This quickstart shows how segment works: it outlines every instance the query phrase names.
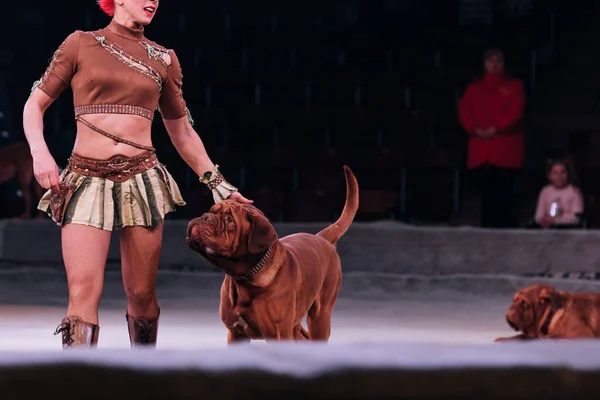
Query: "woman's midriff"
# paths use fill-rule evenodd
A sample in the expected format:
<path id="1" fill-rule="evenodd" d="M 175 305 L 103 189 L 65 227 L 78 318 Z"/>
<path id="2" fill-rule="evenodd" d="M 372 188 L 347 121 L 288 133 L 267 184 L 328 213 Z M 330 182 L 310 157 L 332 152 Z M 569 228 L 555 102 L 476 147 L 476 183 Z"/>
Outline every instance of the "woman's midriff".
<path id="1" fill-rule="evenodd" d="M 108 133 L 123 139 L 146 146 L 152 146 L 151 133 L 151 121 L 143 117 L 133 115 L 111 114 L 89 114 L 79 117 L 100 129 Z M 100 160 L 106 160 L 116 155 L 131 157 L 142 154 L 146 151 L 123 143 L 120 143 L 93 130 L 77 120 L 77 133 L 73 153 L 83 157 Z"/>

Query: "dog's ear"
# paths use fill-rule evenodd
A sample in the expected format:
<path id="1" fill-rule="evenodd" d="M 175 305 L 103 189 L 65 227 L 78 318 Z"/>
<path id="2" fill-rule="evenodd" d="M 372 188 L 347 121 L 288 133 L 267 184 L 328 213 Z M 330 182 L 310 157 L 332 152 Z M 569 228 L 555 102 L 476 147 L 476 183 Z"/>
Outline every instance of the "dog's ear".
<path id="1" fill-rule="evenodd" d="M 547 287 L 543 287 L 540 291 L 538 296 L 540 304 L 544 305 L 549 304 L 557 308 L 560 307 L 561 299 L 561 295 L 556 291 L 554 287 L 548 286 Z"/>
<path id="2" fill-rule="evenodd" d="M 259 210 L 248 212 L 247 217 L 251 224 L 251 229 L 249 234 L 247 247 L 250 254 L 258 254 L 268 249 L 278 238 L 277 233 L 269 221 Z"/>

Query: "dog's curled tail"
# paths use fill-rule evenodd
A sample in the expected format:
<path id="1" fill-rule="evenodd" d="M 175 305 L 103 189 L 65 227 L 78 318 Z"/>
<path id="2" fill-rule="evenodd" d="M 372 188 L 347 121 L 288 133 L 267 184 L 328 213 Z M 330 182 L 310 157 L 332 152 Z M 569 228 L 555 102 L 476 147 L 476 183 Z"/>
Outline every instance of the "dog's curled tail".
<path id="1" fill-rule="evenodd" d="M 357 179 L 348 166 L 344 166 L 344 170 L 346 182 L 346 201 L 341 215 L 335 223 L 320 231 L 317 235 L 323 237 L 331 243 L 335 245 L 348 229 L 353 221 L 359 206 L 359 189 Z"/>

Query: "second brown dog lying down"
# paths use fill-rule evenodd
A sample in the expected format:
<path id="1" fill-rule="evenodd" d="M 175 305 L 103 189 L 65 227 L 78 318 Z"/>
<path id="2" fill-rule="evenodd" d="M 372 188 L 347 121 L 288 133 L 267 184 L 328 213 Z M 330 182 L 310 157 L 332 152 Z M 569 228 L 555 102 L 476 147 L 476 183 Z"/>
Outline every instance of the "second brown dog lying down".
<path id="1" fill-rule="evenodd" d="M 508 325 L 521 334 L 512 337 L 495 339 L 496 342 L 511 340 L 542 339 L 579 339 L 600 338 L 600 294 L 583 294 L 558 291 L 553 286 L 537 284 L 527 287 L 521 290 L 514 295 L 512 304 L 507 311 L 506 318 Z"/>
<path id="2" fill-rule="evenodd" d="M 221 290 L 220 316 L 228 331 L 228 343 L 255 339 L 278 340 L 328 340 L 330 336 L 332 311 L 341 285 L 342 277 L 341 263 L 335 244 L 351 225 L 357 211 L 359 199 L 357 180 L 348 167 L 344 167 L 346 182 L 346 203 L 338 221 L 316 234 L 298 233 L 279 239 L 271 223 L 257 208 L 234 201 L 224 201 L 216 204 L 205 214 L 189 222 L 186 241 L 189 246 L 226 273 Z M 307 315 L 308 331 L 303 328 L 302 320 Z"/>

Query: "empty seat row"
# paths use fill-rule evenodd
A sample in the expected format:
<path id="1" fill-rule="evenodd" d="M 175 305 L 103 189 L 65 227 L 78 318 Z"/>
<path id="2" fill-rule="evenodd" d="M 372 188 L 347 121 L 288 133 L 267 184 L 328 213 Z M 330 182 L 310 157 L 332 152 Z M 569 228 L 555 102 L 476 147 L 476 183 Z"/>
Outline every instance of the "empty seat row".
<path id="1" fill-rule="evenodd" d="M 184 91 L 186 100 L 197 108 L 204 109 L 222 108 L 235 109 L 251 107 L 267 107 L 282 110 L 304 107 L 306 109 L 348 109 L 382 111 L 416 110 L 420 109 L 436 111 L 451 111 L 455 109 L 460 93 L 459 87 L 445 86 L 433 86 L 417 88 L 409 86 L 370 85 L 317 85 L 288 82 L 277 84 L 265 84 L 257 83 L 249 84 L 223 83 L 219 85 L 205 84 L 195 79 L 186 81 Z"/>
<path id="2" fill-rule="evenodd" d="M 404 190 L 410 180 L 418 180 L 423 176 L 434 175 L 439 173 L 445 176 L 464 169 L 464 157 L 462 153 L 438 152 L 428 155 L 423 154 L 420 158 L 415 157 L 411 159 L 408 154 L 396 157 L 392 154 L 378 153 L 365 153 L 353 159 L 332 151 L 327 154 L 306 154 L 302 162 L 287 158 L 282 154 L 279 158 L 262 156 L 261 153 L 250 154 L 254 159 L 242 159 L 235 153 L 211 152 L 211 158 L 220 165 L 223 173 L 241 189 L 255 189 L 265 186 L 271 186 L 289 190 L 304 189 L 319 189 L 344 188 L 342 165 L 347 165 L 351 167 L 365 189 L 391 189 Z M 184 163 L 180 161 L 169 163 L 169 169 L 175 179 L 184 188 L 196 185 L 195 173 Z"/>
<path id="3" fill-rule="evenodd" d="M 249 111 L 228 118 L 223 115 L 211 115 L 210 111 L 197 114 L 196 129 L 207 144 L 213 146 L 256 148 L 312 149 L 329 148 L 354 148 L 358 146 L 371 149 L 379 147 L 425 149 L 435 147 L 464 147 L 466 136 L 458 124 L 454 115 L 450 121 L 439 120 L 428 115 L 394 114 L 376 113 L 372 114 L 357 112 L 321 113 L 303 112 L 284 114 L 255 112 Z"/>
<path id="4" fill-rule="evenodd" d="M 362 187 L 359 177 L 359 194 L 360 202 L 356 221 L 366 221 L 388 219 L 426 219 L 432 217 L 440 221 L 449 219 L 458 209 L 457 199 L 455 194 L 458 190 L 458 184 L 452 175 L 437 178 L 442 185 L 435 190 L 422 181 L 416 183 L 407 190 L 403 191 L 396 189 L 371 189 Z M 333 221 L 339 217 L 344 205 L 346 193 L 343 187 L 335 186 L 317 189 L 312 188 L 291 190 L 272 186 L 264 186 L 254 189 L 242 189 L 242 194 L 253 200 L 255 205 L 263 211 L 272 221 L 283 222 L 320 222 Z M 183 192 L 187 205 L 177 210 L 170 218 L 193 218 L 207 211 L 215 202 L 206 188 L 197 185 Z M 343 173 L 339 173 L 339 180 L 343 183 Z"/>

